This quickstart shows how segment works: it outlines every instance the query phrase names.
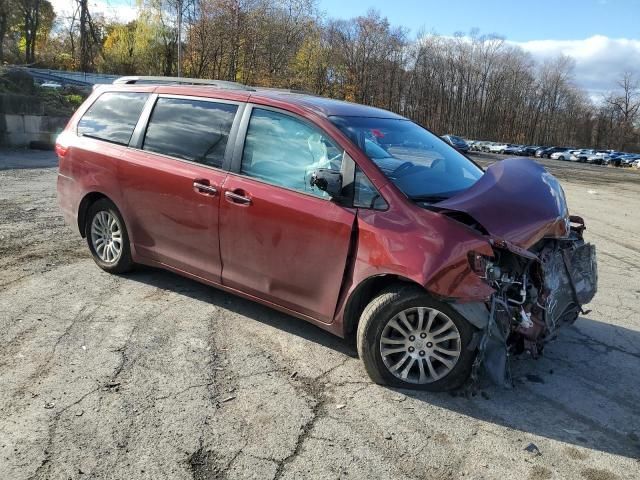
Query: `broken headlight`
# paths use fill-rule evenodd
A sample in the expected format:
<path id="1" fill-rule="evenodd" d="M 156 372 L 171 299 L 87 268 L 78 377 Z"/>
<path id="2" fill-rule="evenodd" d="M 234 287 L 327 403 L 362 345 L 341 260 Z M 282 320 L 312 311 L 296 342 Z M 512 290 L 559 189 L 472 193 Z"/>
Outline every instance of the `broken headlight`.
<path id="1" fill-rule="evenodd" d="M 493 263 L 493 258 L 473 251 L 468 253 L 468 258 L 471 269 L 481 278 L 485 280 L 489 283 L 491 283 L 497 280 L 501 277 L 501 269 Z"/>

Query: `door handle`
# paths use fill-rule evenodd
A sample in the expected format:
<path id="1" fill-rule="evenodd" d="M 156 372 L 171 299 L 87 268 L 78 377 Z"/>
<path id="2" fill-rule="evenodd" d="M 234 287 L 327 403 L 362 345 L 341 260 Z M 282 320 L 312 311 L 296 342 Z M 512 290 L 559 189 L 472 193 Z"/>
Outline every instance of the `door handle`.
<path id="1" fill-rule="evenodd" d="M 203 181 L 193 181 L 193 186 L 195 190 L 202 193 L 206 192 L 206 194 L 215 195 L 217 194 L 218 190 L 213 186 L 204 183 L 200 183 Z"/>
<path id="2" fill-rule="evenodd" d="M 244 205 L 250 205 L 251 203 L 251 198 L 238 193 L 236 193 L 232 191 L 226 191 L 224 195 L 226 199 L 233 203 Z"/>

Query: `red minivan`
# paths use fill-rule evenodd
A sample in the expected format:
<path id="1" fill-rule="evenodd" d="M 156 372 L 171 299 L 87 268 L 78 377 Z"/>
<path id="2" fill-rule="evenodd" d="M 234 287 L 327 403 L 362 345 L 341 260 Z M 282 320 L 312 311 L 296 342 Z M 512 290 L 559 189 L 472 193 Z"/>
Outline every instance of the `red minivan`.
<path id="1" fill-rule="evenodd" d="M 509 159 L 494 163 L 485 171 L 428 130 L 396 114 L 380 109 L 293 92 L 251 88 L 227 82 L 126 76 L 111 85 L 98 87 L 73 117 L 57 141 L 59 203 L 67 221 L 79 230 L 98 266 L 111 273 L 125 273 L 139 263 L 164 268 L 299 317 L 343 337 L 356 335 L 358 351 L 371 378 L 379 384 L 435 390 L 454 389 L 482 371 L 497 382 L 509 382 L 508 357 L 524 351 L 537 356 L 559 326 L 573 322 L 596 292 L 597 275 L 594 247 L 583 241 L 584 221 L 569 215 L 561 185 L 541 165 L 527 159 Z"/>

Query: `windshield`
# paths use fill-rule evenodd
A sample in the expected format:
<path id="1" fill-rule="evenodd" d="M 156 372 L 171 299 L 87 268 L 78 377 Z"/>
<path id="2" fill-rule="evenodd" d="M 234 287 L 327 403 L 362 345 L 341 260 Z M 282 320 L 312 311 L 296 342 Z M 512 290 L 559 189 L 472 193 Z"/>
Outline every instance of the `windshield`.
<path id="1" fill-rule="evenodd" d="M 329 119 L 365 153 L 403 193 L 413 200 L 424 202 L 435 202 L 446 199 L 471 187 L 483 174 L 482 170 L 440 138 L 409 120 L 365 117 L 345 117 L 333 116 Z"/>

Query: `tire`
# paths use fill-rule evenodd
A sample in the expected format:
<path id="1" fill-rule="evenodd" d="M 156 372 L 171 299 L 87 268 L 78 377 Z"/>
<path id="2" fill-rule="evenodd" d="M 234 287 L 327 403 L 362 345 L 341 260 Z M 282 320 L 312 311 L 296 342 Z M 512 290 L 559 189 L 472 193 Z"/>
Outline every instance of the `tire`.
<path id="1" fill-rule="evenodd" d="M 560 156 L 559 155 L 558 160 L 563 161 L 566 159 L 562 156 Z"/>
<path id="2" fill-rule="evenodd" d="M 435 300 L 418 286 L 398 284 L 385 289 L 372 300 L 363 311 L 357 328 L 357 348 L 360 357 L 370 378 L 377 384 L 395 387 L 433 391 L 446 391 L 461 387 L 469 377 L 477 350 L 468 348 L 476 329 L 447 304 Z M 423 310 L 423 331 L 433 332 L 434 342 L 428 341 L 433 337 L 427 336 L 423 339 L 407 335 L 391 339 L 391 332 L 400 333 L 390 324 L 400 325 L 397 316 L 405 312 L 405 317 L 413 327 L 419 325 L 419 312 L 411 313 L 418 309 Z M 432 355 L 437 355 L 448 360 L 454 357 L 443 354 L 437 345 L 444 345 L 445 351 L 457 351 L 457 359 L 450 368 Z M 389 351 L 402 350 L 401 352 L 390 354 L 383 357 L 381 340 L 384 334 L 386 342 L 405 343 L 385 350 Z M 454 324 L 455 330 L 450 328 L 441 333 L 437 331 L 450 323 Z M 457 331 L 458 339 L 442 341 Z M 429 312 L 437 312 L 431 322 Z M 407 359 L 401 364 L 398 357 Z M 392 373 L 392 368 L 399 364 L 395 369 L 396 374 Z M 431 375 L 432 371 L 438 375 Z M 407 324 L 403 323 L 405 330 Z"/>
<path id="3" fill-rule="evenodd" d="M 132 260 L 128 234 L 123 218 L 115 205 L 109 199 L 103 198 L 93 203 L 89 208 L 86 216 L 85 229 L 85 235 L 89 249 L 96 264 L 102 269 L 110 273 L 117 274 L 125 273 L 132 270 L 134 265 Z M 103 242 L 98 242 L 99 238 L 103 238 Z M 105 238 L 110 239 L 105 242 Z M 120 248 L 118 249 L 118 239 Z M 96 228 L 92 228 L 95 224 Z M 111 244 L 113 248 L 109 248 Z M 113 252 L 117 251 L 117 255 Z"/>

